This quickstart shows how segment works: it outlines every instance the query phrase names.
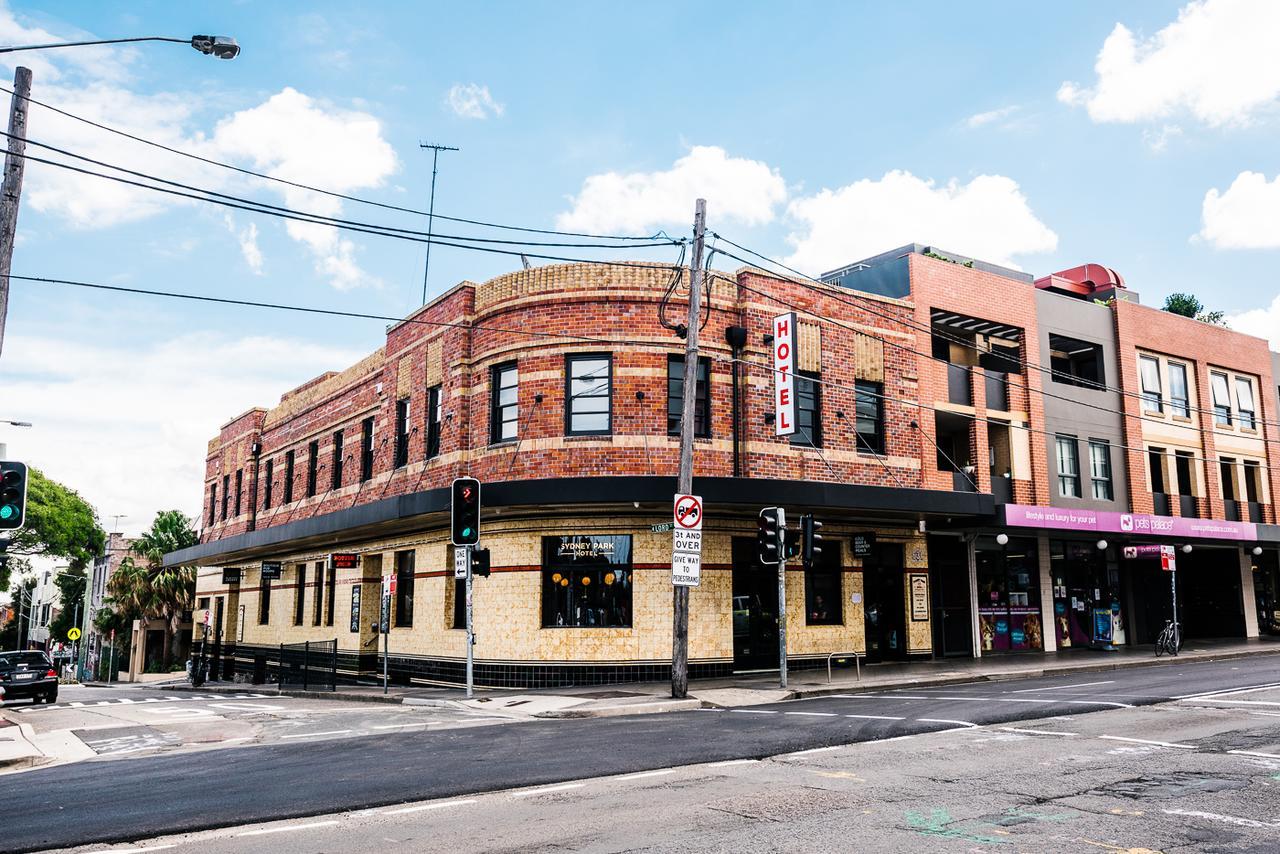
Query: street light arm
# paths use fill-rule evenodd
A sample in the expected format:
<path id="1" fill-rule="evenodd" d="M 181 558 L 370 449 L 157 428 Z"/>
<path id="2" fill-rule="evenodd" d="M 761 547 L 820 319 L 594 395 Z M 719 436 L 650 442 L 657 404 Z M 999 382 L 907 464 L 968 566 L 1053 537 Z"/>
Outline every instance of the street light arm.
<path id="1" fill-rule="evenodd" d="M 185 39 L 177 39 L 165 37 L 137 37 L 132 38 L 59 43 L 8 47 L 0 47 L 0 53 L 82 46 L 90 46 L 155 41 L 189 44 L 191 40 Z"/>

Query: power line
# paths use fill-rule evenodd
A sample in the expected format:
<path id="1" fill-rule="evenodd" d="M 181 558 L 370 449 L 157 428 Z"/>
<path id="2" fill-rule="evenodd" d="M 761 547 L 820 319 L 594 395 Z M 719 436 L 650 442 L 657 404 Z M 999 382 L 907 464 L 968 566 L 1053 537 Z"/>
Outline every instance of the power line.
<path id="1" fill-rule="evenodd" d="M 789 266 L 716 234 L 718 238 L 723 239 L 726 243 L 789 272 L 801 280 L 794 283 L 808 289 L 819 292 L 837 301 L 879 317 L 903 324 L 915 329 L 941 338 L 979 353 L 983 352 L 975 343 L 955 335 L 924 326 L 911 320 L 899 318 L 879 312 L 862 303 L 850 302 L 830 291 L 834 289 L 847 290 L 854 299 L 866 300 L 866 297 L 858 297 L 856 291 L 814 279 Z M 1048 374 L 1052 377 L 1062 376 L 1061 372 L 1033 361 L 1025 355 L 1018 360 L 1021 365 Z M 1090 386 L 1096 390 L 1112 392 L 1124 396 L 1142 399 L 1142 393 L 1103 384 L 1094 384 Z M 1213 410 L 1191 404 L 1188 399 L 1186 409 L 1200 413 L 1214 414 Z M 1255 420 L 1260 424 L 1280 425 L 1280 420 L 1259 418 L 1255 415 Z M 727 252 L 721 252 L 727 256 L 746 264 L 756 266 L 753 262 Z M 928 358 L 946 361 L 929 353 Z M 1060 398 L 1072 403 L 1080 403 L 1068 398 Z M 1047 395 L 1043 390 L 1027 389 Z M 1275 442 L 1262 436 L 1263 441 Z M 1029 344 L 1023 349 L 1029 351 Z M 820 291 L 816 286 L 823 286 Z M 1113 410 L 1103 409 L 1108 412 Z"/>
<path id="2" fill-rule="evenodd" d="M 252 177 L 339 199 L 389 210 L 421 216 L 429 216 L 428 212 L 362 198 L 324 189 L 262 173 L 205 157 L 145 138 L 75 114 L 34 98 L 26 97 L 26 101 L 68 118 L 121 137 L 173 154 Z M 661 231 L 649 236 L 634 236 L 606 235 L 519 226 L 434 214 L 434 218 L 440 218 L 448 221 L 490 228 L 574 237 L 617 240 L 642 240 L 655 239 L 662 235 Z M 0 86 L 0 92 L 14 95 L 11 89 Z"/>
<path id="3" fill-rule="evenodd" d="M 575 242 L 553 242 L 526 240 L 513 240 L 435 233 L 328 216 L 237 196 L 179 182 L 98 160 L 34 140 L 24 139 L 27 144 L 122 173 L 177 188 L 262 209 L 263 213 L 275 211 L 299 217 L 306 217 L 318 224 L 345 225 L 387 233 L 505 245 L 613 249 L 650 248 L 681 244 L 683 240 L 669 239 L 653 242 L 603 244 Z M 164 193 L 163 188 L 129 182 L 117 177 L 30 155 L 23 155 L 30 160 L 109 180 L 126 183 Z M 11 137 L 7 132 L 0 130 L 0 136 Z"/>

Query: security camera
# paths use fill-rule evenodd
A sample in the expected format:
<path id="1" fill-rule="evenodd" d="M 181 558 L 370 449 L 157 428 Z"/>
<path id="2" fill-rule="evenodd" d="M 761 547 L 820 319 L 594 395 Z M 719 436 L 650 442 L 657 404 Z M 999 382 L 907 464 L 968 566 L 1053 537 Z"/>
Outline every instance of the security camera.
<path id="1" fill-rule="evenodd" d="M 197 35 L 192 37 L 191 42 L 192 47 L 207 55 L 211 55 L 217 58 L 227 60 L 233 59 L 240 53 L 240 47 L 233 37 Z"/>

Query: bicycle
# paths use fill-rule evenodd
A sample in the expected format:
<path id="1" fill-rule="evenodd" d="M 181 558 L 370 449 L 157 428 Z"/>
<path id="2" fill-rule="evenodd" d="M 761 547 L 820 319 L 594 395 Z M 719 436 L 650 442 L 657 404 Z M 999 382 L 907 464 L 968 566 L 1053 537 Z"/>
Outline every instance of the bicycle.
<path id="1" fill-rule="evenodd" d="M 1180 625 L 1171 620 L 1167 620 L 1166 625 L 1159 635 L 1155 643 L 1155 653 L 1157 657 L 1165 653 L 1175 656 L 1180 652 L 1185 642 L 1185 638 Z"/>

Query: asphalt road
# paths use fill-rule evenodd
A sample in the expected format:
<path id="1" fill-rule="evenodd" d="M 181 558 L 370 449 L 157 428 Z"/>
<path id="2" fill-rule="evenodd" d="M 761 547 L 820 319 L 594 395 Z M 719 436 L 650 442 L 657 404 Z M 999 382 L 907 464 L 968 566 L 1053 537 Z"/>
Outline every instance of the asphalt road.
<path id="1" fill-rule="evenodd" d="M 683 765 L 759 758 L 908 735 L 1142 706 L 1200 693 L 1280 683 L 1280 655 L 1247 659 L 1135 668 L 1094 674 L 819 698 L 757 707 L 615 718 L 558 721 L 223 749 L 194 761 L 191 755 L 91 761 L 0 778 L 0 803 L 5 811 L 0 847 L 16 851 L 145 838 L 161 834 L 557 783 L 607 775 L 624 775 Z M 69 792 L 68 798 L 50 797 L 51 792 Z"/>

